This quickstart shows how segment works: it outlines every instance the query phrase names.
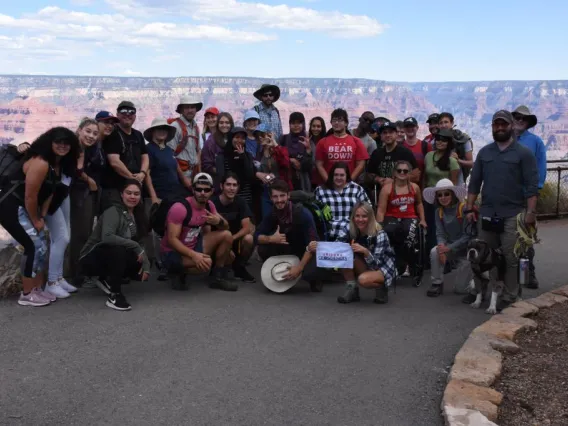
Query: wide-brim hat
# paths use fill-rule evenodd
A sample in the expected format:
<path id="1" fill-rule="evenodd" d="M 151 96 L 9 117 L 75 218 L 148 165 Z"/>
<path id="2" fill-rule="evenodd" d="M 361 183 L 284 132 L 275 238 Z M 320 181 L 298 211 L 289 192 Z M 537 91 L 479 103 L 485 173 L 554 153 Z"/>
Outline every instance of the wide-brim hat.
<path id="1" fill-rule="evenodd" d="M 517 107 L 512 113 L 513 116 L 518 115 L 522 115 L 528 123 L 528 128 L 533 128 L 531 127 L 537 126 L 536 125 L 538 121 L 536 115 L 532 114 L 527 106 L 523 105 Z"/>
<path id="2" fill-rule="evenodd" d="M 167 137 L 165 141 L 167 143 L 175 137 L 176 132 L 176 128 L 168 123 L 166 119 L 161 117 L 157 117 L 152 121 L 151 126 L 144 131 L 143 136 L 147 141 L 152 142 L 153 139 L 152 134 L 155 129 L 162 128 L 168 131 Z"/>
<path id="3" fill-rule="evenodd" d="M 282 255 L 268 258 L 263 264 L 261 270 L 261 280 L 265 287 L 271 291 L 277 293 L 282 293 L 287 291 L 295 285 L 301 278 L 301 276 L 291 280 L 285 280 L 284 277 L 292 266 L 296 266 L 300 264 L 300 260 L 297 256 L 291 255 Z"/>
<path id="4" fill-rule="evenodd" d="M 259 89 L 253 94 L 255 98 L 261 101 L 262 101 L 262 94 L 267 91 L 273 91 L 274 93 L 274 98 L 273 102 L 276 102 L 280 98 L 281 92 L 279 87 L 275 85 L 271 84 L 263 84 L 260 89 Z"/>
<path id="5" fill-rule="evenodd" d="M 179 103 L 176 108 L 176 112 L 180 114 L 180 107 L 183 105 L 194 105 L 197 107 L 197 111 L 199 111 L 202 109 L 203 105 L 202 101 L 198 98 L 194 96 L 190 95 L 186 95 L 181 97 Z"/>
<path id="6" fill-rule="evenodd" d="M 438 181 L 435 187 L 429 187 L 423 190 L 423 196 L 424 200 L 430 204 L 434 204 L 436 197 L 436 192 L 443 190 L 449 190 L 453 192 L 461 203 L 467 195 L 467 188 L 459 186 L 455 186 L 450 179 L 445 178 Z"/>

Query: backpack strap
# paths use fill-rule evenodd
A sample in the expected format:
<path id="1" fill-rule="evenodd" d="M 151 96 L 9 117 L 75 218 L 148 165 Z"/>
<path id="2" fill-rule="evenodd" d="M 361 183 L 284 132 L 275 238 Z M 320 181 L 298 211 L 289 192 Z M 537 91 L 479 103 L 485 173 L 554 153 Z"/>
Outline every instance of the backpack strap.
<path id="1" fill-rule="evenodd" d="M 465 206 L 465 202 L 460 202 L 457 207 L 457 212 L 456 214 L 457 218 L 460 222 L 460 224 L 463 220 L 463 211 Z"/>
<path id="2" fill-rule="evenodd" d="M 179 201 L 185 208 L 186 210 L 186 215 L 183 222 L 182 223 L 182 227 L 189 227 L 189 224 L 191 220 L 192 214 L 192 209 L 191 205 L 187 199 L 185 198 L 184 198 Z"/>
<path id="3" fill-rule="evenodd" d="M 424 158 L 428 152 L 428 142 L 426 140 L 422 140 L 421 144 L 422 146 L 422 151 Z"/>

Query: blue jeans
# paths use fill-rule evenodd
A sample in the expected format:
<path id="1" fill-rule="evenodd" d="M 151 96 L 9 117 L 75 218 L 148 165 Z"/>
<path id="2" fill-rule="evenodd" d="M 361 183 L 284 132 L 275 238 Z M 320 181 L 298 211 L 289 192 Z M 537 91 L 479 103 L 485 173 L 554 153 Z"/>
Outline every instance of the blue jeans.
<path id="1" fill-rule="evenodd" d="M 63 268 L 65 252 L 70 240 L 70 202 L 68 196 L 59 208 L 51 215 L 46 215 L 45 220 L 49 232 L 50 240 L 49 266 L 48 273 L 48 282 L 54 282 L 63 277 Z"/>

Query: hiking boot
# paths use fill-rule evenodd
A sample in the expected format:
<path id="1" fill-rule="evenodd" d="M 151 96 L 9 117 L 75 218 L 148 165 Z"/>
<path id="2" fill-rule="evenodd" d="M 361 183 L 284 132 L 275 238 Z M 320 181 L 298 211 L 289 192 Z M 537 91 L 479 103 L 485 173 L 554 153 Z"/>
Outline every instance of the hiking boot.
<path id="1" fill-rule="evenodd" d="M 356 287 L 346 287 L 346 288 L 343 294 L 337 298 L 338 303 L 345 304 L 353 302 L 357 302 L 360 301 L 359 290 L 359 288 L 355 286 Z"/>
<path id="2" fill-rule="evenodd" d="M 168 271 L 166 268 L 162 267 L 159 271 L 159 274 L 157 278 L 158 281 L 167 281 L 168 279 Z"/>
<path id="3" fill-rule="evenodd" d="M 539 287 L 539 282 L 534 273 L 534 272 L 529 274 L 529 281 L 526 285 L 526 288 L 533 289 L 538 289 Z"/>
<path id="4" fill-rule="evenodd" d="M 310 286 L 310 291 L 319 293 L 322 292 L 323 288 L 323 281 L 319 280 L 313 280 L 309 282 Z"/>
<path id="5" fill-rule="evenodd" d="M 252 276 L 244 266 L 235 266 L 233 270 L 234 274 L 234 277 L 240 279 L 244 282 L 249 283 L 255 283 L 256 279 Z"/>
<path id="6" fill-rule="evenodd" d="M 462 303 L 467 304 L 471 304 L 475 302 L 477 298 L 477 296 L 473 294 L 468 294 L 462 298 Z"/>
<path id="7" fill-rule="evenodd" d="M 235 283 L 229 281 L 219 276 L 215 276 L 217 277 L 211 277 L 209 284 L 209 288 L 214 289 L 219 289 L 225 291 L 237 291 L 239 286 Z"/>
<path id="8" fill-rule="evenodd" d="M 189 289 L 189 283 L 188 283 L 186 278 L 186 274 L 182 273 L 178 273 L 180 274 L 172 274 L 170 277 L 171 287 L 173 290 L 180 291 L 188 291 Z"/>
<path id="9" fill-rule="evenodd" d="M 384 304 L 388 303 L 388 288 L 384 285 L 382 285 L 382 286 L 376 289 L 376 294 L 374 299 L 373 302 L 377 304 Z"/>
<path id="10" fill-rule="evenodd" d="M 443 283 L 439 283 L 441 284 L 432 284 L 430 288 L 427 290 L 427 294 L 425 294 L 429 297 L 437 297 L 443 294 Z"/>

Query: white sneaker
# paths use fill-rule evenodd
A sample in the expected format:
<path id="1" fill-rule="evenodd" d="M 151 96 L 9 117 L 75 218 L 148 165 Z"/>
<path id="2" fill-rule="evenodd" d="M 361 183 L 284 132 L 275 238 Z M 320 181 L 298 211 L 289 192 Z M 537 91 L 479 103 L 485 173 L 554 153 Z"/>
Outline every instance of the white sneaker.
<path id="1" fill-rule="evenodd" d="M 59 285 L 59 281 L 54 283 L 48 283 L 45 288 L 45 292 L 46 291 L 55 296 L 59 299 L 62 299 L 70 297 L 70 296 L 69 292 L 68 292 Z"/>
<path id="2" fill-rule="evenodd" d="M 408 265 L 407 265 L 405 270 L 403 274 L 402 273 L 402 277 L 409 277 L 410 275 L 410 269 Z"/>
<path id="3" fill-rule="evenodd" d="M 63 278 L 59 278 L 57 282 L 61 287 L 62 288 L 69 293 L 73 293 L 77 292 L 77 288 L 69 283 Z"/>

